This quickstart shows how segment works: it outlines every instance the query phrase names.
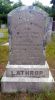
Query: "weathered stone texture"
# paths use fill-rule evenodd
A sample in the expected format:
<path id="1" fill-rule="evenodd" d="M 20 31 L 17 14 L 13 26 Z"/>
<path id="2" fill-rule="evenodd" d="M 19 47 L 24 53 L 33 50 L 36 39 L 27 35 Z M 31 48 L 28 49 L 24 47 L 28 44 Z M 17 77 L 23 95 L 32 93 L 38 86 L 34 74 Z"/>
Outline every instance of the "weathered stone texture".
<path id="1" fill-rule="evenodd" d="M 36 10 L 38 9 L 34 7 L 26 7 L 28 8 L 22 7 L 24 8 L 20 7 L 22 8 L 18 8 L 13 11 L 10 13 L 9 12 L 8 19 L 8 23 L 10 35 L 10 39 L 9 42 L 10 40 L 10 45 L 11 53 L 9 59 L 10 57 L 10 64 L 15 64 L 20 65 L 18 64 L 31 65 L 36 65 L 41 64 L 39 65 L 45 64 L 45 57 L 43 53 L 44 48 L 43 44 L 44 40 L 43 42 L 45 34 L 45 32 L 46 25 L 45 24 L 46 18 L 47 18 L 45 14 L 42 13 L 44 12 L 37 11 L 40 9 Z"/>

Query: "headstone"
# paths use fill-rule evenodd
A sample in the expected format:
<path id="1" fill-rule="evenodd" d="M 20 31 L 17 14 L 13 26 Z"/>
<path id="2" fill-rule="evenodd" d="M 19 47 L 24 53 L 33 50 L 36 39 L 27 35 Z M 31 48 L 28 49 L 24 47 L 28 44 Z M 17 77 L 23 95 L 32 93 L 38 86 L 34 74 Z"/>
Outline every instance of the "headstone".
<path id="1" fill-rule="evenodd" d="M 55 32 L 55 21 L 53 21 L 52 26 L 52 31 Z"/>
<path id="2" fill-rule="evenodd" d="M 22 10 L 18 12 L 16 9 L 16 12 L 13 14 L 11 14 L 12 18 L 10 19 L 12 19 L 10 23 L 10 21 L 8 18 L 9 24 L 8 22 L 11 31 L 12 33 L 11 38 L 12 38 L 11 47 L 10 63 L 10 64 L 14 64 L 21 65 L 19 64 L 24 65 L 32 65 L 45 64 L 45 60 L 43 52 L 44 49 L 43 44 L 43 38 L 45 34 L 44 33 L 45 29 L 44 31 L 44 18 L 46 18 L 42 15 L 38 13 L 33 10 L 30 9 L 26 10 L 24 8 L 23 12 Z M 9 40 L 11 41 L 11 39 Z"/>
<path id="3" fill-rule="evenodd" d="M 4 29 L 6 28 L 6 24 L 1 24 L 1 28 Z"/>
<path id="4" fill-rule="evenodd" d="M 3 38 L 4 37 L 4 33 L 1 33 L 0 31 L 0 38 Z"/>
<path id="5" fill-rule="evenodd" d="M 45 42 L 47 36 L 48 36 L 47 32 L 47 28 L 49 21 L 46 21 L 49 19 L 48 14 L 41 10 L 40 8 L 36 7 L 36 8 L 32 6 L 28 6 L 30 7 L 23 7 L 17 8 L 9 13 L 8 16 L 8 20 L 9 36 L 9 47 L 10 51 L 9 58 L 9 64 L 7 65 L 7 69 L 2 79 L 2 91 L 9 92 L 22 91 L 26 91 L 26 90 L 34 92 L 32 91 L 38 91 L 38 88 L 41 89 L 46 85 L 44 84 L 43 86 L 44 81 L 45 83 L 46 81 L 49 86 L 48 82 L 50 82 L 52 84 L 53 79 L 49 70 L 48 64 L 47 64 L 44 51 L 45 46 L 44 42 Z M 33 83 L 34 81 L 34 85 Z M 43 83 L 41 83 L 42 81 Z M 13 86 L 12 84 L 13 82 Z M 8 82 L 10 83 L 7 83 Z"/>
<path id="6" fill-rule="evenodd" d="M 51 40 L 52 30 L 52 25 L 53 19 L 50 17 L 51 18 L 47 17 L 48 18 L 46 22 L 47 24 L 47 26 L 45 32 L 46 32 L 45 39 L 48 44 Z"/>

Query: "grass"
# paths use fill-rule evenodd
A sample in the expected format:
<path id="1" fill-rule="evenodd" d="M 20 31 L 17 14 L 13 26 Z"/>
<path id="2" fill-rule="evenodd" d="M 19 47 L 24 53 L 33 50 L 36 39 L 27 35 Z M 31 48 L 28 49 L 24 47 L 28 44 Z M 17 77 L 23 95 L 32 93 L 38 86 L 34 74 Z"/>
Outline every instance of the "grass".
<path id="1" fill-rule="evenodd" d="M 45 91 L 47 92 L 39 93 L 15 93 L 7 94 L 5 93 L 1 94 L 1 100 L 55 100 L 55 92 L 53 91 Z"/>
<path id="2" fill-rule="evenodd" d="M 3 75 L 6 65 L 8 61 L 9 49 L 9 47 L 7 46 L 0 46 L 0 77 Z"/>
<path id="3" fill-rule="evenodd" d="M 0 32 L 4 33 L 4 37 L 2 38 L 0 38 L 0 44 L 8 42 L 8 29 L 0 29 Z"/>
<path id="4" fill-rule="evenodd" d="M 53 68 L 55 69 L 55 33 L 54 35 L 53 33 L 51 42 L 47 44 L 46 49 L 46 58 L 50 67 L 50 68 L 54 69 Z"/>
<path id="5" fill-rule="evenodd" d="M 9 47 L 7 46 L 0 46 L 0 64 L 5 65 L 7 64 L 8 60 Z"/>
<path id="6" fill-rule="evenodd" d="M 4 37 L 2 38 L 0 38 L 0 78 L 2 76 L 5 69 L 5 65 L 7 64 L 8 60 L 8 55 L 9 51 L 7 46 L 1 46 L 1 44 L 8 42 L 8 29 L 7 28 L 5 29 L 0 29 L 0 32 L 4 34 Z"/>

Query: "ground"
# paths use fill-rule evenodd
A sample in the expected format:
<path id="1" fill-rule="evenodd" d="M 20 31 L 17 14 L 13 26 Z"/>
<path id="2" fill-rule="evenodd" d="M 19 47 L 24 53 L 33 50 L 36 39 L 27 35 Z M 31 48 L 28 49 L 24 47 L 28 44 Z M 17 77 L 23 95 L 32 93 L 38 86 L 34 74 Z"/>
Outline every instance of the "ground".
<path id="1" fill-rule="evenodd" d="M 43 93 L 33 93 L 35 94 L 31 93 L 14 93 L 10 94 L 0 93 L 0 100 L 47 100 L 45 99 L 50 100 L 55 100 L 55 90 L 53 91 L 47 91 Z M 8 62 L 9 48 L 8 46 L 1 46 L 2 44 L 8 42 L 8 29 L 0 29 L 0 32 L 3 32 L 4 34 L 4 38 L 0 39 L 0 80 L 2 75 L 3 75 L 7 62 Z M 46 58 L 48 62 L 51 72 L 52 70 L 52 75 L 53 75 L 55 79 L 55 33 L 54 35 L 53 33 L 51 42 L 47 44 L 46 49 Z"/>
<path id="2" fill-rule="evenodd" d="M 52 33 L 51 42 L 47 44 L 46 49 L 46 58 L 49 65 L 49 67 L 52 72 L 53 77 L 55 78 L 55 32 L 53 35 Z"/>
<path id="3" fill-rule="evenodd" d="M 15 93 L 9 94 L 3 93 L 3 95 L 1 95 L 1 100 L 55 100 L 55 93 L 53 92 L 46 92 L 48 93 L 45 92 L 43 93 L 34 93 L 36 94 L 30 93 Z"/>
<path id="4" fill-rule="evenodd" d="M 8 42 L 8 29 L 7 28 L 5 29 L 0 29 L 0 32 L 3 33 L 4 33 L 4 38 L 0 38 L 0 46 L 3 42 L 4 43 Z"/>
<path id="5" fill-rule="evenodd" d="M 8 51 L 8 46 L 1 46 L 3 44 L 8 42 L 8 29 L 7 28 L 5 29 L 0 29 L 0 32 L 4 33 L 4 37 L 2 38 L 0 38 L 0 77 L 1 79 L 1 75 L 2 76 L 5 69 L 5 65 L 7 64 L 8 58 L 8 53 L 9 49 Z"/>

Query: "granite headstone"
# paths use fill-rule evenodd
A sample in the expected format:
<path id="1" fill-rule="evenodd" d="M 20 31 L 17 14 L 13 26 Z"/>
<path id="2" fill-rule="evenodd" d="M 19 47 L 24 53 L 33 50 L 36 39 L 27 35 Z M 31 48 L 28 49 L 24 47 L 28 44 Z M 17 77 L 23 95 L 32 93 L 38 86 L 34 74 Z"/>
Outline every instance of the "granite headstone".
<path id="1" fill-rule="evenodd" d="M 21 65 L 19 64 L 24 65 L 41 65 L 45 64 L 45 57 L 43 52 L 44 50 L 44 44 L 43 46 L 44 42 L 44 36 L 46 35 L 45 32 L 46 26 L 47 24 L 45 23 L 47 18 L 46 15 L 42 14 L 42 12 L 38 12 L 38 10 L 33 7 L 30 7 L 25 9 L 25 7 L 23 8 L 18 9 L 18 8 L 10 13 L 8 16 L 8 24 L 10 35 L 10 41 L 11 43 L 10 48 L 11 46 L 10 51 L 11 51 L 10 54 L 10 64 L 14 64 Z"/>
<path id="2" fill-rule="evenodd" d="M 48 28 L 50 24 L 49 25 L 50 17 L 49 19 L 48 14 L 39 8 L 37 7 L 30 6 L 28 7 L 19 7 L 15 9 L 8 14 L 8 21 L 9 37 L 9 51 L 10 49 L 9 58 L 9 63 L 7 65 L 5 73 L 1 81 L 2 83 L 2 91 L 4 92 L 8 92 L 25 91 L 29 91 L 34 92 L 39 91 L 44 89 L 45 91 L 46 85 L 44 84 L 47 84 L 48 88 L 51 88 L 52 84 L 52 83 L 54 80 L 52 76 L 50 70 L 49 72 L 49 67 L 46 61 L 45 54 L 45 46 L 49 32 L 48 33 L 49 28 Z"/>

